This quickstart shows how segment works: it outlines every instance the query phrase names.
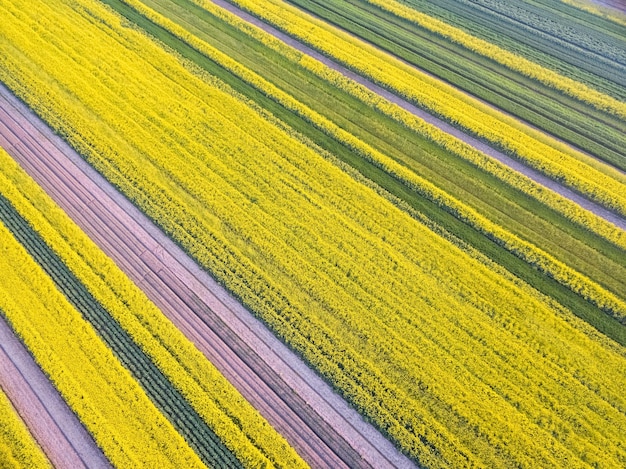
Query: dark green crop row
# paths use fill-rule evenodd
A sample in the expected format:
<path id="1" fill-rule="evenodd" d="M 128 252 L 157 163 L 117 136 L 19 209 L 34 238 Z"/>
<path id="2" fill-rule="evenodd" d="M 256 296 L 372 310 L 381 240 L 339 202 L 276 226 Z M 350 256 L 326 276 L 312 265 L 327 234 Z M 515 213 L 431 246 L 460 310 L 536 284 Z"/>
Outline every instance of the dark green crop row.
<path id="1" fill-rule="evenodd" d="M 626 50 L 623 49 L 624 39 L 611 31 L 596 27 L 595 22 L 585 22 L 579 20 L 580 9 L 577 15 L 567 15 L 559 5 L 557 1 L 546 2 L 543 4 L 529 0 L 514 3 L 489 0 L 481 0 L 472 2 L 478 9 L 489 12 L 506 23 L 510 23 L 565 46 L 592 60 L 615 65 L 626 65 Z"/>
<path id="2" fill-rule="evenodd" d="M 304 103 L 369 144 L 394 158 L 509 229 L 584 273 L 615 293 L 619 293 L 621 282 L 626 281 L 626 267 L 619 262 L 624 251 L 582 229 L 547 207 L 410 131 L 391 119 L 375 112 L 366 105 L 290 62 L 187 0 L 150 0 L 145 2 L 196 35 L 257 72 Z M 458 238 L 467 243 L 547 295 L 551 296 L 615 340 L 626 344 L 625 328 L 578 295 L 542 273 L 430 200 L 420 195 L 383 170 L 368 162 L 354 151 L 338 142 L 306 120 L 286 109 L 235 75 L 216 64 L 191 46 L 130 8 L 119 0 L 103 0 L 145 31 L 271 113 L 295 130 L 355 169 L 371 181 L 425 215 Z"/>
<path id="3" fill-rule="evenodd" d="M 197 453 L 203 462 L 211 467 L 236 468 L 243 467 L 240 463 L 153 362 L 101 305 L 41 237 L 13 207 L 5 197 L 0 194 L 0 219 L 27 251 L 51 278 L 73 306 L 89 321 L 103 340 L 143 388 L 148 396 Z"/>

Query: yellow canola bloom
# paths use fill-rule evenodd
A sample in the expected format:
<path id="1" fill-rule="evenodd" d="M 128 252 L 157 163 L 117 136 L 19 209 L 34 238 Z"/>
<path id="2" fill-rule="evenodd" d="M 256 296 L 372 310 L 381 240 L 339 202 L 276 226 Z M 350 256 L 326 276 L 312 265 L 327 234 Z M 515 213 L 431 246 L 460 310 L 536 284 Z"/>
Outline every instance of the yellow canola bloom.
<path id="1" fill-rule="evenodd" d="M 0 460 L 4 469 L 15 469 L 24 468 L 41 469 L 52 468 L 51 464 L 14 408 L 5 393 L 0 388 Z"/>
<path id="2" fill-rule="evenodd" d="M 0 185 L 2 193 L 42 236 L 95 297 L 154 361 L 161 370 L 184 395 L 220 438 L 247 467 L 259 467 L 265 464 L 285 468 L 307 467 L 306 465 L 282 437 L 257 412 L 224 377 L 130 280 L 42 190 L 4 151 L 0 148 Z"/>
<path id="3" fill-rule="evenodd" d="M 502 113 L 464 94 L 450 86 L 415 69 L 318 19 L 311 17 L 294 7 L 279 0 L 232 0 L 240 7 L 276 26 L 350 68 L 448 121 L 463 128 L 514 155 L 534 168 L 586 195 L 601 204 L 621 214 L 626 216 L 626 180 L 621 174 L 607 166 L 588 157 Z"/>
<path id="4" fill-rule="evenodd" d="M 100 339 L 91 327 L 56 288 L 52 281 L 18 243 L 4 225 L 0 224 L 0 271 L 4 275 L 0 287 L 0 310 L 33 355 L 35 359 L 114 465 L 121 468 L 126 467 L 200 468 L 204 466 L 194 452 L 153 404 L 130 374 Z"/>
<path id="5" fill-rule="evenodd" d="M 525 176 L 428 123 L 416 116 L 313 58 L 296 50 L 257 27 L 243 21 L 238 17 L 207 0 L 191 0 L 213 15 L 242 31 L 291 61 L 346 92 L 421 135 L 437 143 L 451 152 L 552 208 L 574 222 L 617 245 L 626 249 L 626 233 L 611 223 L 584 209 L 579 205 L 536 183 Z M 153 21 L 171 32 L 274 100 L 302 117 L 330 135 L 336 136 L 337 132 L 333 131 L 329 125 L 325 125 L 324 118 L 297 101 L 248 69 L 153 10 L 136 0 L 122 0 Z"/>
<path id="6" fill-rule="evenodd" d="M 394 0 L 365 0 L 369 3 L 394 14 L 465 47 L 470 50 L 495 61 L 513 70 L 599 109 L 626 119 L 626 103 L 620 101 L 585 85 L 577 81 L 563 76 L 555 72 L 487 41 L 478 38 L 442 21 L 408 7 Z"/>
<path id="7" fill-rule="evenodd" d="M 318 113 L 309 108 L 247 68 L 143 4 L 138 0 L 122 0 L 142 14 L 189 44 L 215 62 L 240 77 L 246 82 L 336 139 L 413 189 L 468 223 L 518 256 L 567 287 L 589 300 L 626 325 L 626 303 L 594 282 L 535 246 L 519 238 L 488 219 L 389 157 L 375 150 Z M 425 130 L 445 147 L 482 166 L 487 167 L 489 159 L 473 148 L 427 124 L 405 111 L 399 117 L 404 124 L 420 133 Z M 584 226 L 592 226 L 619 246 L 626 248 L 626 233 L 593 215 L 585 217 L 586 213 L 576 203 L 566 204 L 554 197 L 556 207 L 563 212 L 569 208 L 570 217 Z M 544 195 L 529 183 L 524 184 L 523 178 L 515 178 L 516 172 L 510 170 L 506 172 L 496 166 L 494 172 L 498 172 L 507 180 L 517 183 L 529 193 Z M 386 108 L 386 101 L 382 100 L 375 105 Z"/>
<path id="8" fill-rule="evenodd" d="M 410 455 L 428 467 L 510 466 L 551 467 L 619 466 L 626 458 L 626 451 L 618 444 L 626 423 L 624 394 L 626 351 L 527 286 L 513 282 L 460 250 L 366 187 L 233 96 L 222 84 L 179 60 L 98 3 L 86 0 L 24 1 L 11 8 L 1 5 L 0 45 L 10 53 L 0 58 L 0 77 L 74 145 L 92 163 L 284 339 Z"/>

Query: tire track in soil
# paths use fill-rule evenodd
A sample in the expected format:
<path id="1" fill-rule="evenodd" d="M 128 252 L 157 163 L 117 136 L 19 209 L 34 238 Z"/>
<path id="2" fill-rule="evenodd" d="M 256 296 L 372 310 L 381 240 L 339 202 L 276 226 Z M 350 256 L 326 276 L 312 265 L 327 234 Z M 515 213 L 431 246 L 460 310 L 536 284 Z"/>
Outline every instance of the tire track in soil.
<path id="1" fill-rule="evenodd" d="M 279 431 L 307 462 L 314 467 L 340 468 L 345 467 L 415 467 L 414 463 L 403 455 L 373 427 L 369 424 L 260 322 L 246 310 L 134 206 L 5 88 L 0 86 L 0 143 L 66 212 L 116 263 L 223 374 L 256 409 Z"/>

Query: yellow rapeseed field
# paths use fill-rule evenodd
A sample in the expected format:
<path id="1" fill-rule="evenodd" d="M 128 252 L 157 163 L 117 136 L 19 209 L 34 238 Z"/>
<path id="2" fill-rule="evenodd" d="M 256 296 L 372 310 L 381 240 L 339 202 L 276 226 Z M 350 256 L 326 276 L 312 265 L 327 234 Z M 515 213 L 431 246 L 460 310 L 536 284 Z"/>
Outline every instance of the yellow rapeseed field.
<path id="1" fill-rule="evenodd" d="M 567 218 L 619 246 L 626 249 L 626 233 L 605 220 L 586 210 L 582 209 L 580 205 L 546 189 L 523 175 L 456 138 L 444 132 L 416 116 L 313 58 L 294 49 L 257 27 L 243 21 L 233 14 L 217 6 L 209 0 L 191 0 L 212 14 L 249 35 L 289 60 L 322 78 L 412 130 L 439 144 L 457 156 L 464 159 L 550 207 Z M 257 76 L 238 63 L 220 53 L 214 48 L 181 29 L 137 0 L 122 0 L 190 44 L 221 65 L 254 86 L 265 94 L 320 128 L 330 135 L 336 136 L 340 131 L 334 131 L 315 113 L 278 90 L 261 77 Z"/>
<path id="2" fill-rule="evenodd" d="M 560 0 L 564 3 L 569 4 L 589 13 L 603 17 L 621 25 L 626 26 L 626 14 L 619 10 L 608 7 L 608 8 L 602 5 L 598 2 L 594 2 L 590 0 Z"/>
<path id="3" fill-rule="evenodd" d="M 0 271 L 4 274 L 0 287 L 0 310 L 72 409 L 80 419 L 109 459 L 118 467 L 139 467 L 140 463 L 152 467 L 204 467 L 197 456 L 148 398 L 138 384 L 104 344 L 93 329 L 67 301 L 51 280 L 26 252 L 4 225 L 0 224 Z"/>
<path id="4" fill-rule="evenodd" d="M 298 9 L 280 0 L 233 0 L 237 5 L 279 27 L 317 49 L 403 97 L 486 140 L 496 145 L 549 176 L 564 183 L 617 212 L 626 215 L 626 178 L 615 170 L 586 156 L 471 97 L 467 96 L 448 85 L 417 70 L 322 21 L 309 16 Z"/>
<path id="5" fill-rule="evenodd" d="M 1 5 L 0 46 L 9 53 L 0 57 L 0 78 L 52 125 L 92 163 L 332 383 L 348 399 L 414 459 L 430 467 L 586 467 L 620 467 L 626 463 L 626 452 L 621 439 L 626 423 L 625 375 L 626 351 L 536 291 L 499 273 L 444 239 L 347 174 L 233 95 L 223 84 L 178 59 L 97 2 L 86 0 L 15 1 Z"/>
<path id="6" fill-rule="evenodd" d="M 259 90 L 345 145 L 407 185 L 507 248 L 511 252 L 528 262 L 569 288 L 587 298 L 602 309 L 626 324 L 626 303 L 592 281 L 533 245 L 520 239 L 502 227 L 495 224 L 465 204 L 452 197 L 428 181 L 387 156 L 372 148 L 321 115 L 299 102 L 291 96 L 205 42 L 200 40 L 158 13 L 142 4 L 139 0 L 123 0 L 156 23 L 170 31 L 219 64 Z M 626 248 L 626 233 L 595 215 L 549 191 L 543 191 L 518 173 L 498 163 L 490 165 L 487 157 L 471 147 L 383 99 L 376 100 L 372 93 L 364 91 L 357 95 L 368 103 L 378 107 L 401 120 L 404 124 L 420 133 L 424 132 L 431 138 L 460 156 L 486 168 L 506 181 L 552 206 L 570 218 L 621 247 Z M 347 89 L 351 85 L 345 82 Z"/>
<path id="7" fill-rule="evenodd" d="M 304 467 L 304 463 L 288 444 L 229 383 L 224 377 L 145 296 L 89 238 L 68 217 L 4 151 L 0 148 L 0 191 L 43 237 L 90 292 L 125 329 L 189 401 L 231 451 L 249 467 L 256 467 L 265 463 L 287 468 Z"/>

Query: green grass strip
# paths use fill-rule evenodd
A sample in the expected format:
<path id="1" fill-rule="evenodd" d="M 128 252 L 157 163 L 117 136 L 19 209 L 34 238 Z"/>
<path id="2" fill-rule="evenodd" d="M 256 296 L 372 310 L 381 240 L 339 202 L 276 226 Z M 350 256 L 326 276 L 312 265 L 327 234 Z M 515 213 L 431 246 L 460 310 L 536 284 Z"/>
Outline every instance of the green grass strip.
<path id="1" fill-rule="evenodd" d="M 508 22 L 503 21 L 491 12 L 481 10 L 470 3 L 453 0 L 441 0 L 434 2 L 423 0 L 400 0 L 403 4 L 462 29 L 475 36 L 493 43 L 503 48 L 595 88 L 600 91 L 622 100 L 626 99 L 626 89 L 620 85 L 621 80 L 608 65 L 595 62 L 584 56 L 577 54 L 560 44 L 556 44 L 547 37 L 530 35 L 520 27 Z"/>
<path id="2" fill-rule="evenodd" d="M 321 18 L 326 21 L 349 32 L 469 93 L 482 99 L 555 136 L 584 150 L 621 169 L 626 171 L 626 160 L 622 151 L 626 144 L 624 136 L 625 127 L 619 119 L 523 75 L 451 41 L 366 2 L 354 0 L 346 1 L 288 0 L 294 5 Z"/>

